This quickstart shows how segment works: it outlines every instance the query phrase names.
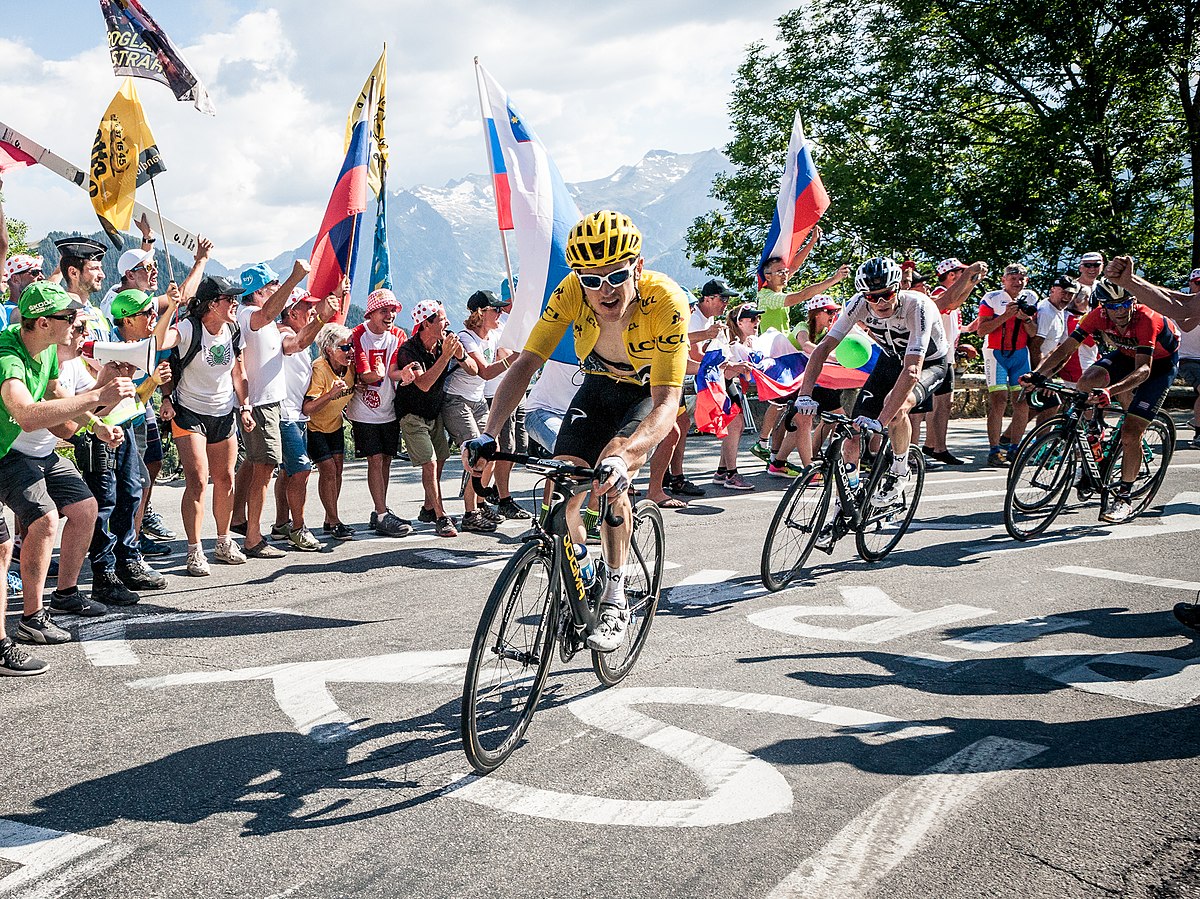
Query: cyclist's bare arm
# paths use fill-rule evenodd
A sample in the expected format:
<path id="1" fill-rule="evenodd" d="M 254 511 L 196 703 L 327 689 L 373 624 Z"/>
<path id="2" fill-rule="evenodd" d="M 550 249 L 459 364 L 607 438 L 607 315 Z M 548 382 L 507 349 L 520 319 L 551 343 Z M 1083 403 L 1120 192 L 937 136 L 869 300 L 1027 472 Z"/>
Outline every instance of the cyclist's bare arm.
<path id="1" fill-rule="evenodd" d="M 1128 291 L 1140 302 L 1157 312 L 1172 319 L 1186 332 L 1200 326 L 1200 294 L 1187 294 L 1156 285 L 1136 274 L 1132 260 L 1127 256 L 1117 256 L 1109 263 L 1105 271 L 1106 277 Z"/>
<path id="2" fill-rule="evenodd" d="M 806 366 L 799 390 L 800 396 L 811 396 L 821 369 L 829 356 L 842 339 L 830 334 L 823 338 L 813 351 Z"/>
<path id="3" fill-rule="evenodd" d="M 1069 336 L 1052 351 L 1050 355 L 1041 360 L 1035 369 L 1035 373 L 1048 377 L 1052 377 L 1076 351 L 1080 345 L 1079 341 Z"/>

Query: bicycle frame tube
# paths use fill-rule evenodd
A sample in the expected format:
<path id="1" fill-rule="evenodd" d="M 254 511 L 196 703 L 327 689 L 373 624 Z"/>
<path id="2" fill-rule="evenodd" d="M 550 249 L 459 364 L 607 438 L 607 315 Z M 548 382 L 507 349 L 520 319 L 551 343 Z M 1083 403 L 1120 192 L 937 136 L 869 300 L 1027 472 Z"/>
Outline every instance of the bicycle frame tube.
<path id="1" fill-rule="evenodd" d="M 567 500 L 574 494 L 573 485 L 556 483 L 556 489 L 565 497 L 550 510 L 544 529 L 552 543 L 554 554 L 554 576 L 558 583 L 554 586 L 566 600 L 571 609 L 575 624 L 583 627 L 590 633 L 599 622 L 596 615 L 587 602 L 585 588 L 566 520 Z"/>

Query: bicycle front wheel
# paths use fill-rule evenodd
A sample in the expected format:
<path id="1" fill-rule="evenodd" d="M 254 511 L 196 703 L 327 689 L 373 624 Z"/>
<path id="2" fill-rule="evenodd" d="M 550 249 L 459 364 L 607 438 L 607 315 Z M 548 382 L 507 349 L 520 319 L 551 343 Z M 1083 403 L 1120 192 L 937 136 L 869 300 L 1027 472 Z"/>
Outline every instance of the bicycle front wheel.
<path id="1" fill-rule="evenodd" d="M 540 543 L 527 543 L 515 554 L 502 571 L 485 604 L 473 642 L 467 668 L 462 700 L 461 731 L 464 750 L 474 770 L 486 774 L 500 766 L 517 746 L 528 727 L 547 677 L 555 638 L 554 614 L 557 604 L 553 583 L 553 554 Z"/>
<path id="2" fill-rule="evenodd" d="M 889 477 L 894 455 L 890 443 L 873 471 L 862 501 L 862 522 L 856 533 L 856 543 L 859 554 L 865 561 L 874 562 L 882 559 L 893 550 L 909 527 L 916 511 L 923 488 L 925 469 L 923 454 L 918 447 L 910 445 L 907 456 L 907 476 L 901 483 L 895 501 L 884 504 L 878 503 L 877 491 L 884 478 Z"/>
<path id="3" fill-rule="evenodd" d="M 801 574 L 818 537 L 829 507 L 833 484 L 831 479 L 823 484 L 817 481 L 823 473 L 820 466 L 811 465 L 794 479 L 782 497 L 766 534 L 760 565 L 760 574 L 764 586 L 772 592 L 784 589 Z"/>
<path id="4" fill-rule="evenodd" d="M 1142 436 L 1142 459 L 1130 495 L 1134 515 L 1140 514 L 1150 505 L 1164 480 L 1169 462 L 1173 454 L 1175 438 L 1173 424 L 1157 416 L 1148 425 Z M 1103 475 L 1103 483 L 1111 488 L 1122 480 L 1123 450 L 1119 441 L 1114 446 L 1106 463 Z M 1107 509 L 1108 497 L 1107 492 L 1101 504 Z"/>
<path id="5" fill-rule="evenodd" d="M 1076 449 L 1069 434 L 1059 430 L 1037 436 L 1016 459 L 1007 488 L 1004 504 L 1004 521 L 1007 532 L 1016 540 L 1024 541 L 1041 533 L 1054 521 L 1067 501 L 1074 478 L 1077 465 Z"/>
<path id="6" fill-rule="evenodd" d="M 625 638 L 621 645 L 611 652 L 592 652 L 593 669 L 600 682 L 609 687 L 619 682 L 631 671 L 645 644 L 659 601 L 665 557 L 665 539 L 663 522 L 660 510 L 653 501 L 643 500 L 633 509 L 634 521 L 629 551 L 625 567 L 625 589 L 629 612 Z"/>

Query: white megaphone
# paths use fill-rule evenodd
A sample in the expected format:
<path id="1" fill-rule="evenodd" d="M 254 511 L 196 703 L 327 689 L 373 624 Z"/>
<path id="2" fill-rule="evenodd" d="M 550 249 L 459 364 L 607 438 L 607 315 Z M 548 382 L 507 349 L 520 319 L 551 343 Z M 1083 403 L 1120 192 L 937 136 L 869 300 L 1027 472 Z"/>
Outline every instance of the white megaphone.
<path id="1" fill-rule="evenodd" d="M 141 371 L 148 374 L 154 370 L 158 347 L 156 338 L 152 336 L 143 340 L 135 342 L 120 342 L 88 341 L 83 344 L 81 350 L 82 355 L 101 363 L 111 362 L 129 364 Z"/>

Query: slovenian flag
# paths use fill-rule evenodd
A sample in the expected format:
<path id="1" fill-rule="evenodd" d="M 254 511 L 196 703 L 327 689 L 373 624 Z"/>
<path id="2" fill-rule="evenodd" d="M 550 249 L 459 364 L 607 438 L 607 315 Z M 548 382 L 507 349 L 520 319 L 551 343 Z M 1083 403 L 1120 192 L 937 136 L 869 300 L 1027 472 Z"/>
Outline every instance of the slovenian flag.
<path id="1" fill-rule="evenodd" d="M 348 276 L 353 280 L 357 259 L 357 238 L 362 216 L 367 206 L 370 133 L 369 112 L 372 106 L 368 103 L 364 105 L 353 131 L 352 138 L 312 250 L 307 291 L 314 297 L 324 297 L 333 294 L 344 276 Z M 336 317 L 338 323 L 343 322 L 347 309 L 340 309 Z"/>
<path id="2" fill-rule="evenodd" d="M 762 272 L 767 260 L 772 257 L 780 257 L 788 266 L 809 233 L 829 206 L 829 198 L 812 157 L 810 146 L 805 137 L 799 112 L 796 112 L 784 169 L 772 222 L 767 235 L 759 266 L 759 286 L 762 287 Z"/>
<path id="3" fill-rule="evenodd" d="M 539 139 L 514 107 L 507 92 L 477 63 L 485 127 L 501 229 L 515 231 L 520 271 L 511 311 L 498 345 L 520 352 L 555 288 L 571 273 L 565 261 L 566 236 L 581 216 L 557 168 Z M 550 358 L 570 364 L 577 364 L 572 332 L 569 328 Z"/>
<path id="4" fill-rule="evenodd" d="M 742 413 L 741 407 L 728 396 L 722 368 L 726 360 L 722 349 L 715 349 L 707 352 L 701 361 L 696 377 L 697 395 L 694 418 L 697 427 L 701 432 L 712 434 L 720 438 L 727 436 L 729 422 Z"/>
<path id="5" fill-rule="evenodd" d="M 756 352 L 751 354 L 750 361 L 759 399 L 765 401 L 772 401 L 787 397 L 798 390 L 809 358 L 804 352 L 797 352 L 773 358 Z M 858 369 L 846 369 L 830 357 L 823 366 L 816 382 L 818 386 L 836 390 L 862 387 L 881 355 L 878 345 L 873 344 L 871 357 Z"/>

